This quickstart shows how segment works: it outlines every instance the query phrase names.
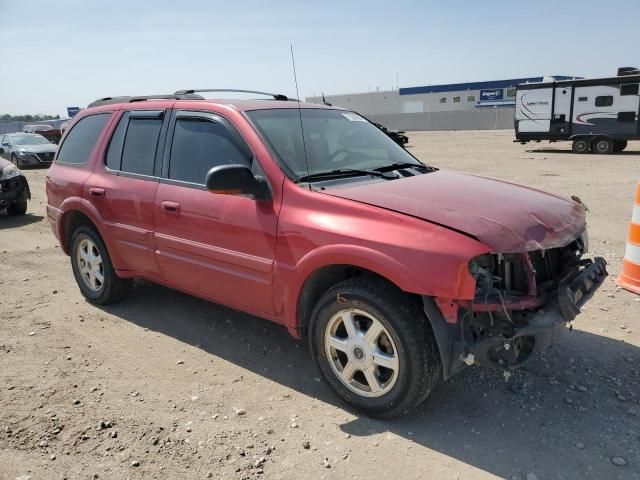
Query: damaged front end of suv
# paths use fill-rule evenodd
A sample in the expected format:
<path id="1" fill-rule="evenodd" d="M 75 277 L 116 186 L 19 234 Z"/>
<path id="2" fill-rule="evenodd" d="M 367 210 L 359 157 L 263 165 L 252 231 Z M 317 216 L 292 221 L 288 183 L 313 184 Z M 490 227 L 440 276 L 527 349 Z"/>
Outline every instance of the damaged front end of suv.
<path id="1" fill-rule="evenodd" d="M 443 357 L 444 377 L 448 378 L 469 365 L 476 364 L 509 370 L 519 367 L 536 353 L 556 343 L 562 331 L 576 316 L 607 276 L 606 262 L 602 257 L 586 258 L 588 239 L 585 231 L 579 237 L 562 247 L 507 254 L 493 253 L 478 256 L 469 262 L 469 272 L 476 281 L 475 299 L 471 300 L 452 300 L 436 298 L 434 304 L 424 304 L 427 312 L 437 306 L 445 320 L 444 327 L 434 328 Z"/>

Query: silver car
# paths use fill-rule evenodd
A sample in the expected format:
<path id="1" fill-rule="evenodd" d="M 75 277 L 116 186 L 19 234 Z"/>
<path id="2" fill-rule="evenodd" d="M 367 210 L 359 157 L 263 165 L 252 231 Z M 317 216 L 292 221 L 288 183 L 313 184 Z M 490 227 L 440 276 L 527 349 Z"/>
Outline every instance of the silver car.
<path id="1" fill-rule="evenodd" d="M 4 151 L 0 155 L 20 168 L 27 166 L 49 166 L 52 162 L 56 152 L 57 146 L 39 134 L 25 133 L 13 133 L 0 136 L 0 145 Z"/>

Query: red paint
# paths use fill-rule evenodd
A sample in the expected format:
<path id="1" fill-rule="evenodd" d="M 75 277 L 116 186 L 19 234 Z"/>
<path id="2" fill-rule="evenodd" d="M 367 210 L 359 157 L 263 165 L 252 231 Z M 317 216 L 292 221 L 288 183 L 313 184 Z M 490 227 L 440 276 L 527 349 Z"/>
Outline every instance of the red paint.
<path id="1" fill-rule="evenodd" d="M 313 192 L 288 180 L 241 111 L 258 108 L 296 108 L 295 102 L 225 102 L 205 101 L 155 101 L 103 106 L 82 111 L 72 122 L 97 111 L 114 112 L 87 163 L 81 166 L 53 164 L 47 176 L 48 219 L 66 254 L 70 250 L 62 235 L 70 214 L 77 210 L 88 217 L 103 238 L 119 276 L 143 278 L 285 324 L 293 334 L 298 334 L 297 302 L 306 280 L 315 270 L 338 263 L 359 266 L 381 275 L 405 291 L 448 299 L 437 301 L 450 322 L 455 318 L 451 299 L 473 301 L 476 283 L 467 270 L 470 258 L 493 250 L 506 251 L 550 247 L 578 234 L 584 226 L 584 210 L 576 203 L 527 188 L 458 173 L 442 171 L 405 179 Z M 213 194 L 207 191 L 110 174 L 103 165 L 104 152 L 122 109 L 168 109 L 172 107 L 213 112 L 226 117 L 244 137 L 264 172 L 272 192 L 271 201 L 256 201 L 242 196 Z M 307 108 L 328 108 L 317 105 L 303 105 Z"/>
<path id="2" fill-rule="evenodd" d="M 487 245 L 496 253 L 513 253 L 565 246 L 585 229 L 585 210 L 582 205 L 570 199 L 557 196 L 534 189 L 496 180 L 451 171 L 441 170 L 434 173 L 378 184 L 373 189 L 368 185 L 347 186 L 329 190 L 330 194 L 389 209 L 450 227 L 468 233 Z"/>
<path id="3" fill-rule="evenodd" d="M 456 324 L 458 320 L 458 316 L 459 304 L 456 300 L 448 298 L 437 297 L 434 299 L 436 304 L 440 310 L 444 318 L 447 323 Z"/>

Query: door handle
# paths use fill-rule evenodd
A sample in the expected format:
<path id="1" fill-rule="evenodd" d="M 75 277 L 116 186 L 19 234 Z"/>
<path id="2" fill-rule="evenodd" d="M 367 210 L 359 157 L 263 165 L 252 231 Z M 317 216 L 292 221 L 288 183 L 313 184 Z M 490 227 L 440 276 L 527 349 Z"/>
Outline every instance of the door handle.
<path id="1" fill-rule="evenodd" d="M 161 204 L 162 208 L 165 212 L 172 213 L 178 213 L 180 209 L 180 204 L 172 201 L 162 201 Z"/>
<path id="2" fill-rule="evenodd" d="M 93 187 L 89 189 L 90 196 L 94 197 L 101 198 L 105 197 L 105 190 L 102 188 L 97 187 Z"/>

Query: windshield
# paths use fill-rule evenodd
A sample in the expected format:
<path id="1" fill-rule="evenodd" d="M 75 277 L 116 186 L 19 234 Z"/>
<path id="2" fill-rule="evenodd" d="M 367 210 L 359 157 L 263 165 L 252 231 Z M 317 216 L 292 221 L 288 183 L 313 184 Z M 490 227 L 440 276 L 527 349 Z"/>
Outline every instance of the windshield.
<path id="1" fill-rule="evenodd" d="M 31 145 L 50 144 L 49 140 L 40 135 L 34 135 L 27 135 L 11 136 L 11 141 L 13 145 Z"/>
<path id="2" fill-rule="evenodd" d="M 266 139 L 294 179 L 312 174 L 342 169 L 371 170 L 401 163 L 422 164 L 380 130 L 358 114 L 346 111 L 323 109 L 271 109 L 245 112 Z M 304 132 L 304 146 L 302 141 L 300 115 Z M 308 171 L 305 159 L 305 146 L 308 163 Z"/>

